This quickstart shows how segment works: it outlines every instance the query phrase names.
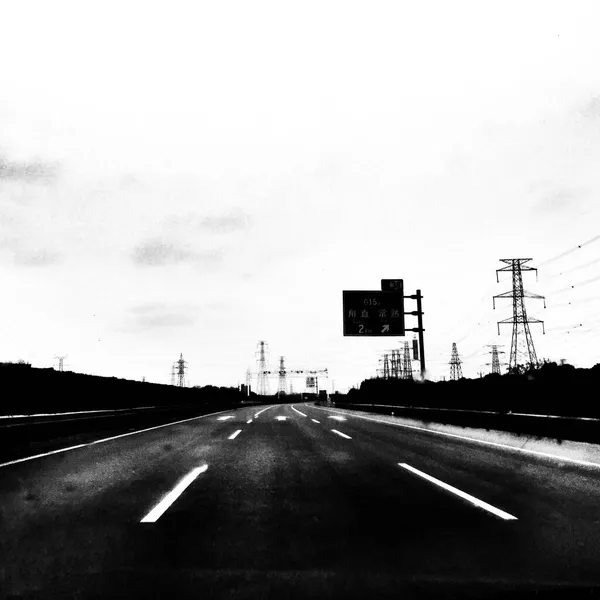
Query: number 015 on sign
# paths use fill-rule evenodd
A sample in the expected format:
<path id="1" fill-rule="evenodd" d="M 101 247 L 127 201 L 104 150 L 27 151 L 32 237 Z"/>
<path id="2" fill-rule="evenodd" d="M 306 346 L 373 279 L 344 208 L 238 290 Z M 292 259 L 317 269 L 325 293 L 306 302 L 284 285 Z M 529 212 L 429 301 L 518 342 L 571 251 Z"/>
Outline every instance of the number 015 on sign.
<path id="1" fill-rule="evenodd" d="M 404 297 L 402 292 L 362 291 L 343 291 L 343 336 L 405 336 L 404 311 Z"/>

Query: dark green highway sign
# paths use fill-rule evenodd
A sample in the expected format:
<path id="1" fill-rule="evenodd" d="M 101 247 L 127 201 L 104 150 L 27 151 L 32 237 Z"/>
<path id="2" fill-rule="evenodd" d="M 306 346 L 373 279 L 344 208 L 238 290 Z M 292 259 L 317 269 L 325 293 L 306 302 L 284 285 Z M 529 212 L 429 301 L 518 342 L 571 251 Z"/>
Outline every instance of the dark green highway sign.
<path id="1" fill-rule="evenodd" d="M 403 292 L 387 291 L 343 291 L 343 336 L 405 336 L 404 311 L 404 299 Z"/>

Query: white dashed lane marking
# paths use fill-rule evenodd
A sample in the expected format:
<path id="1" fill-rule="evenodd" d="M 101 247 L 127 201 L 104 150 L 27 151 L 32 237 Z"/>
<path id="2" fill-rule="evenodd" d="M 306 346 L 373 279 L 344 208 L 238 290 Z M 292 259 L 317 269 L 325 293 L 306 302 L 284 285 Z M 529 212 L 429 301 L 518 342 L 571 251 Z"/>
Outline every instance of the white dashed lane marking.
<path id="1" fill-rule="evenodd" d="M 516 520 L 518 518 L 483 501 L 473 496 L 439 480 L 405 463 L 397 463 L 403 468 L 444 489 L 493 514 L 505 520 Z"/>
<path id="2" fill-rule="evenodd" d="M 204 465 L 196 468 L 189 473 L 149 512 L 146 516 L 142 518 L 140 522 L 145 523 L 155 523 L 173 503 L 200 474 L 206 471 L 208 466 Z"/>
<path id="3" fill-rule="evenodd" d="M 346 439 L 352 439 L 351 437 L 335 429 L 332 429 L 331 431 L 342 437 Z"/>

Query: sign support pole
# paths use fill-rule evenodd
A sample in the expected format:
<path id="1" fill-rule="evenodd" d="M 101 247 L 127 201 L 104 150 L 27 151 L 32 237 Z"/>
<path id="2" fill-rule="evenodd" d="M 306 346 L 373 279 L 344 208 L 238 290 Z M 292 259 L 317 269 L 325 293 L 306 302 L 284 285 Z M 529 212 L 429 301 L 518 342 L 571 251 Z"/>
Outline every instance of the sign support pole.
<path id="1" fill-rule="evenodd" d="M 421 376 L 423 381 L 425 380 L 425 376 L 426 366 L 425 362 L 424 339 L 423 316 L 421 300 L 422 300 L 421 290 L 417 289 L 416 293 L 418 325 L 418 332 L 419 344 L 420 358 Z"/>

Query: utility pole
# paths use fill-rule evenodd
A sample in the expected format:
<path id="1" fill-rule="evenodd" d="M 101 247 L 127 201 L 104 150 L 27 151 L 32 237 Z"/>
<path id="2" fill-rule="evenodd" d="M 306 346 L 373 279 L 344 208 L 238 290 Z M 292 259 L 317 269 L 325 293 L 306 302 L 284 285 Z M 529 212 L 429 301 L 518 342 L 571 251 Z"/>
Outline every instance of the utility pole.
<path id="1" fill-rule="evenodd" d="M 452 352 L 450 364 L 450 380 L 457 380 L 463 377 L 461 365 L 461 361 L 458 354 L 456 343 L 452 343 Z"/>
<path id="2" fill-rule="evenodd" d="M 268 395 L 268 381 L 267 374 L 268 372 L 266 362 L 266 347 L 267 345 L 265 341 L 258 341 L 258 363 L 257 386 L 257 393 L 260 395 Z"/>
<path id="3" fill-rule="evenodd" d="M 422 290 L 418 289 L 416 294 L 418 319 L 418 340 L 420 352 L 420 357 L 421 377 L 424 382 L 426 369 L 425 361 L 424 338 L 423 318 L 422 303 L 422 296 L 421 291 Z"/>
<path id="4" fill-rule="evenodd" d="M 497 282 L 499 282 L 498 273 L 502 271 L 510 271 L 512 275 L 512 291 L 493 296 L 493 306 L 495 310 L 495 298 L 513 298 L 513 317 L 498 322 L 498 335 L 500 335 L 500 324 L 513 324 L 509 368 L 516 370 L 520 365 L 525 364 L 536 369 L 539 365 L 533 341 L 529 327 L 529 323 L 541 323 L 545 334 L 544 322 L 534 318 L 527 318 L 524 297 L 544 299 L 544 308 L 546 308 L 545 297 L 525 292 L 523 286 L 522 271 L 535 271 L 537 281 L 537 269 L 526 265 L 532 258 L 515 258 L 511 259 L 499 259 L 508 266 L 496 270 L 497 276 Z M 519 357 L 524 357 L 525 363 L 519 361 Z"/>

